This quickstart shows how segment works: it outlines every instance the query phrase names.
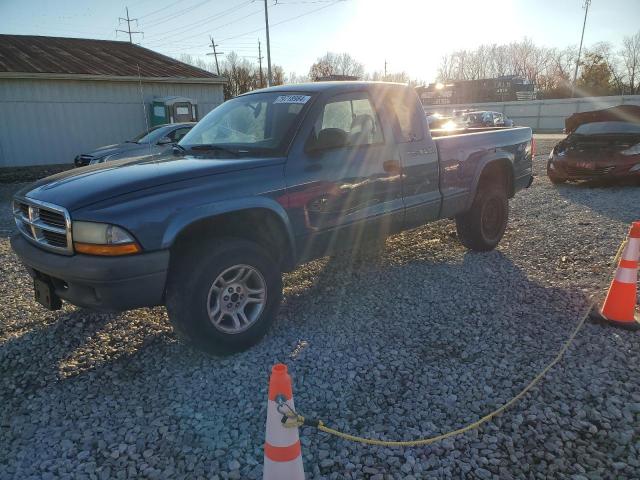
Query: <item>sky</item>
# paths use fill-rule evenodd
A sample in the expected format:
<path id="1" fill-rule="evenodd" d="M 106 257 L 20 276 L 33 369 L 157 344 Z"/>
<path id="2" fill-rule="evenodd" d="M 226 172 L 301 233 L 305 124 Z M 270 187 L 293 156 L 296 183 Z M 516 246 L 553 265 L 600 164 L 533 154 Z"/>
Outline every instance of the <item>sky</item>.
<path id="1" fill-rule="evenodd" d="M 529 37 L 538 45 L 561 48 L 579 43 L 584 13 L 582 0 L 278 0 L 268 0 L 272 63 L 283 66 L 286 73 L 307 74 L 312 63 L 326 52 L 347 52 L 364 64 L 366 71 L 382 71 L 386 60 L 389 72 L 406 71 L 411 78 L 429 82 L 434 80 L 441 57 L 455 49 L 472 48 L 481 43 L 507 43 Z M 221 53 L 235 52 L 253 62 L 258 62 L 258 39 L 262 41 L 263 53 L 266 57 L 263 0 L 0 0 L 0 33 L 128 40 L 128 36 L 115 29 L 126 29 L 126 23 L 118 22 L 118 17 L 126 16 L 125 7 L 129 8 L 129 17 L 138 19 L 131 29 L 145 32 L 133 36 L 135 43 L 173 57 L 185 53 L 210 61 L 209 35 L 213 36 Z M 640 31 L 640 0 L 592 0 L 585 35 L 585 46 L 606 40 L 619 47 L 624 37 Z"/>

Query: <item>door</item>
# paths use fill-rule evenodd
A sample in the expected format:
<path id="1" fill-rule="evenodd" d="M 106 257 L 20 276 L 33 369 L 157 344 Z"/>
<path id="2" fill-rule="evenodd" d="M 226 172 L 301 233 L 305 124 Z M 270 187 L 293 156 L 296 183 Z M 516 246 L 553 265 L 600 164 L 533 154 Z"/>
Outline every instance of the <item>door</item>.
<path id="1" fill-rule="evenodd" d="M 192 107 L 190 103 L 184 102 L 179 103 L 175 103 L 171 108 L 173 113 L 172 118 L 172 123 L 190 122 L 196 120 L 192 114 Z"/>
<path id="2" fill-rule="evenodd" d="M 286 166 L 286 179 L 288 186 L 288 203 L 301 257 L 312 258 L 337 249 L 356 247 L 363 242 L 385 237 L 403 224 L 403 209 L 400 162 L 394 155 L 393 140 L 389 125 L 383 123 L 367 92 L 352 92 L 318 100 L 311 110 L 292 150 Z"/>
<path id="3" fill-rule="evenodd" d="M 403 172 L 403 194 L 405 209 L 405 221 L 404 228 L 411 228 L 439 218 L 441 203 L 441 193 L 439 187 L 439 162 L 435 143 L 429 132 L 428 123 L 421 104 L 415 93 L 406 87 L 392 89 L 385 97 L 385 106 L 394 122 L 393 132 Z"/>

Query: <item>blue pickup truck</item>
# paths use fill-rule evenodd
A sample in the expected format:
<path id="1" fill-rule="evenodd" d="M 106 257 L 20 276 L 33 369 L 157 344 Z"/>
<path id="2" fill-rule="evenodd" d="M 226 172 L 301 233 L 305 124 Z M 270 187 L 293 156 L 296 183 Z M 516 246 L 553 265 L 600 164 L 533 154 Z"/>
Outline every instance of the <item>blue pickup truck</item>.
<path id="1" fill-rule="evenodd" d="M 491 251 L 502 238 L 508 219 L 508 199 L 532 182 L 532 131 L 528 128 L 496 128 L 430 133 L 423 109 L 413 89 L 401 84 L 353 82 L 329 82 L 268 88 L 231 99 L 205 116 L 168 155 L 115 161 L 79 168 L 40 180 L 17 193 L 12 207 L 19 232 L 10 239 L 13 248 L 34 278 L 35 299 L 50 309 L 61 308 L 61 299 L 82 307 L 106 310 L 122 310 L 165 304 L 175 330 L 202 349 L 217 352 L 244 349 L 261 339 L 276 315 L 282 295 L 282 272 L 290 271 L 302 262 L 345 249 L 357 249 L 371 241 L 442 218 L 455 218 L 459 240 L 470 250 Z"/>

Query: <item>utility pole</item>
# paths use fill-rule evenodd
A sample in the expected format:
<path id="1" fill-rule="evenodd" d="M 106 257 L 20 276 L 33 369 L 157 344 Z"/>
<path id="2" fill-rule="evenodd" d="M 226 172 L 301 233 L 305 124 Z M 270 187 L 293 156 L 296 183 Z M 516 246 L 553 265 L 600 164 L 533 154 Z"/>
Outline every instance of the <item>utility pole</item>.
<path id="1" fill-rule="evenodd" d="M 138 23 L 138 19 L 130 19 L 128 11 L 128 7 L 126 7 L 126 18 L 120 17 L 119 18 L 119 24 L 123 21 L 127 21 L 127 30 L 124 30 L 116 29 L 116 34 L 117 36 L 117 32 L 127 33 L 128 34 L 130 43 L 134 43 L 132 41 L 132 34 L 143 34 L 143 32 L 141 31 L 132 31 L 131 28 L 131 23 L 135 21 L 137 27 Z"/>
<path id="2" fill-rule="evenodd" d="M 259 69 L 260 87 L 262 88 L 264 87 L 264 83 L 262 65 L 262 61 L 263 57 L 261 53 L 261 43 L 259 39 L 258 40 L 258 47 L 259 53 L 258 57 L 259 63 Z"/>
<path id="3" fill-rule="evenodd" d="M 576 62 L 572 87 L 571 98 L 575 97 L 575 91 L 578 71 L 581 54 L 583 43 L 583 41 L 586 24 L 589 7 L 591 3 L 591 0 L 585 0 L 583 8 L 585 9 L 584 21 L 583 24 L 581 38 L 579 48 L 578 56 Z"/>
<path id="4" fill-rule="evenodd" d="M 387 61 L 385 58 L 384 67 L 384 76 L 383 80 L 386 81 L 387 75 Z"/>
<path id="5" fill-rule="evenodd" d="M 213 51 L 212 53 L 207 53 L 207 55 L 213 55 L 215 59 L 216 71 L 218 76 L 220 76 L 219 64 L 218 59 L 218 55 L 224 55 L 224 52 L 217 52 L 216 49 L 219 45 L 215 44 L 214 40 L 210 34 L 210 39 L 211 43 L 210 46 L 212 47 Z"/>
<path id="6" fill-rule="evenodd" d="M 266 30 L 267 52 L 267 70 L 268 68 L 267 77 L 267 86 L 271 87 L 272 81 L 272 70 L 271 65 L 270 44 L 269 25 L 267 0 L 264 0 L 265 20 Z"/>

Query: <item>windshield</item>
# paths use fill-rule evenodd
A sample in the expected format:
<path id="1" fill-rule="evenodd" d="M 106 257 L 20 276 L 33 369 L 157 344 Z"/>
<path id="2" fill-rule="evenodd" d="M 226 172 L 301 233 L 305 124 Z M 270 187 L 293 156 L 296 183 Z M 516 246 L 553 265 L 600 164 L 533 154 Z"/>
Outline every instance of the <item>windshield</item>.
<path id="1" fill-rule="evenodd" d="M 178 144 L 187 149 L 200 145 L 220 146 L 238 151 L 259 151 L 263 153 L 282 154 L 291 138 L 294 128 L 298 124 L 303 109 L 312 96 L 306 95 L 280 92 L 274 93 L 270 92 L 245 95 L 227 101 L 206 115 Z"/>
<path id="2" fill-rule="evenodd" d="M 594 122 L 580 125 L 575 131 L 575 133 L 583 135 L 619 134 L 640 134 L 640 124 L 620 121 L 611 121 L 607 122 Z"/>
<path id="3" fill-rule="evenodd" d="M 130 141 L 136 143 L 156 143 L 163 135 L 164 129 L 163 131 L 163 126 L 158 126 L 153 128 L 146 132 L 142 133 Z"/>
<path id="4" fill-rule="evenodd" d="M 486 116 L 486 114 L 480 113 L 473 113 L 471 114 L 465 114 L 463 117 L 463 122 L 468 123 L 474 124 L 483 123 L 484 120 Z"/>

